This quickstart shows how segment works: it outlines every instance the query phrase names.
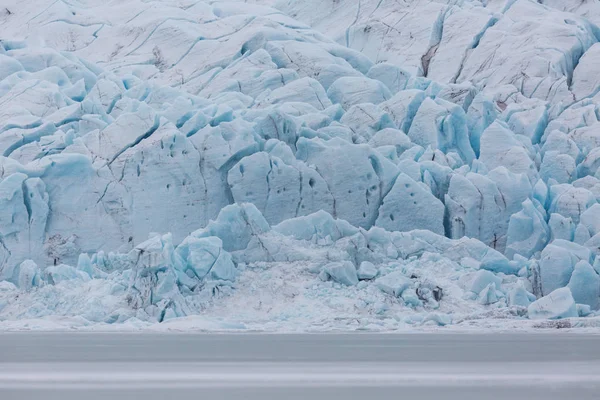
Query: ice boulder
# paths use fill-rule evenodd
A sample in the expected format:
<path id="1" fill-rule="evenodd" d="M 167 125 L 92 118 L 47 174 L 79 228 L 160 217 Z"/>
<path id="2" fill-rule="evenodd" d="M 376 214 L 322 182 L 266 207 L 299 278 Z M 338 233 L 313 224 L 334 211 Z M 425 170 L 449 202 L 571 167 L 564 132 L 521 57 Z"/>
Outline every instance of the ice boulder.
<path id="1" fill-rule="evenodd" d="M 349 109 L 351 106 L 362 103 L 367 103 L 378 104 L 391 98 L 392 96 L 388 88 L 380 81 L 364 77 L 341 77 L 334 82 L 327 90 L 327 94 L 333 103 L 340 103 L 344 109 Z"/>
<path id="2" fill-rule="evenodd" d="M 319 110 L 323 110 L 332 105 L 332 104 L 321 84 L 317 81 L 309 77 L 305 77 L 290 82 L 284 86 L 276 89 L 261 98 L 260 96 L 256 99 L 258 107 L 267 107 L 270 105 L 281 104 L 288 102 L 302 102 L 310 105 Z"/>
<path id="3" fill-rule="evenodd" d="M 269 223 L 277 223 L 288 218 L 295 216 L 301 199 L 300 186 L 301 176 L 298 170 L 294 167 L 285 163 L 280 159 L 263 152 L 258 152 L 244 158 L 228 172 L 228 182 L 235 202 L 250 202 L 258 208 Z"/>
<path id="4" fill-rule="evenodd" d="M 397 167 L 389 160 L 367 145 L 352 144 L 338 138 L 325 141 L 318 138 L 306 139 L 301 137 L 298 141 L 296 157 L 314 168 L 327 184 L 327 187 L 334 199 L 332 206 L 332 214 L 334 218 L 342 218 L 354 226 L 366 228 L 370 228 L 374 223 L 381 200 L 390 189 L 397 174 Z"/>
<path id="5" fill-rule="evenodd" d="M 0 54 L 0 81 L 4 79 L 12 74 L 23 70 L 23 66 L 17 60 L 12 57 L 7 56 L 3 54 Z"/>
<path id="6" fill-rule="evenodd" d="M 574 234 L 573 238 L 573 242 L 582 245 L 584 245 L 590 240 L 591 236 L 589 231 L 587 227 L 586 227 L 581 223 L 579 223 L 576 228 Z"/>
<path id="7" fill-rule="evenodd" d="M 77 269 L 86 273 L 91 277 L 96 277 L 98 272 L 94 265 L 92 265 L 91 259 L 87 253 L 81 253 L 78 258 Z"/>
<path id="8" fill-rule="evenodd" d="M 600 204 L 596 203 L 589 208 L 581 214 L 581 222 L 588 230 L 591 236 L 593 236 L 600 232 Z"/>
<path id="9" fill-rule="evenodd" d="M 491 283 L 484 288 L 481 292 L 478 297 L 478 302 L 483 305 L 490 305 L 498 302 L 499 298 L 495 283 Z"/>
<path id="10" fill-rule="evenodd" d="M 408 90 L 404 90 L 399 92 L 387 101 L 380 104 L 381 109 L 387 112 L 392 118 L 398 128 L 405 132 L 409 131 L 419 108 L 423 102 L 427 97 L 423 91 L 415 89 Z"/>
<path id="11" fill-rule="evenodd" d="M 212 279 L 233 281 L 236 275 L 236 270 L 230 254 L 223 249 L 222 241 L 217 237 L 207 237 L 197 238 L 189 235 L 175 250 L 175 254 L 179 257 L 180 261 L 179 269 L 201 281 L 208 275 Z"/>
<path id="12" fill-rule="evenodd" d="M 335 262 L 327 264 L 323 267 L 321 271 L 320 276 L 323 280 L 328 280 L 330 279 L 338 283 L 349 286 L 352 286 L 357 284 L 359 280 L 357 274 L 355 266 L 349 261 L 343 261 L 341 262 Z"/>
<path id="13" fill-rule="evenodd" d="M 369 280 L 373 279 L 377 276 L 378 272 L 378 270 L 373 263 L 372 263 L 368 261 L 363 261 L 360 265 L 358 271 L 358 278 L 361 280 Z"/>
<path id="14" fill-rule="evenodd" d="M 494 290 L 500 289 L 502 283 L 502 279 L 491 272 L 486 270 L 478 270 L 474 275 L 470 284 L 469 289 L 472 292 L 479 295 L 481 292 L 492 285 L 494 286 Z"/>
<path id="15" fill-rule="evenodd" d="M 531 158 L 525 146 L 505 124 L 496 121 L 487 128 L 483 133 L 481 137 L 480 148 L 480 155 L 479 160 L 482 162 L 491 170 L 497 167 L 503 166 L 512 172 L 518 174 L 523 174 L 529 177 L 532 181 L 536 180 L 538 173 L 534 162 Z"/>
<path id="16" fill-rule="evenodd" d="M 529 319 L 561 319 L 565 318 L 578 317 L 577 307 L 575 301 L 569 288 L 563 287 L 556 290 L 529 305 L 528 310 Z"/>
<path id="17" fill-rule="evenodd" d="M 580 59 L 579 62 L 573 72 L 572 83 L 572 89 L 573 95 L 576 100 L 580 100 L 584 98 L 593 96 L 600 91 L 600 79 L 596 71 L 597 66 L 600 61 L 600 44 L 596 43 L 590 47 Z"/>
<path id="18" fill-rule="evenodd" d="M 575 264 L 582 260 L 590 263 L 592 255 L 591 251 L 586 247 L 560 239 L 558 239 L 553 242 L 544 248 L 541 254 L 540 265 L 540 274 L 542 295 L 548 294 L 557 289 L 567 286 L 571 278 Z"/>
<path id="19" fill-rule="evenodd" d="M 550 235 L 551 233 L 550 241 L 554 241 L 556 239 L 560 239 L 570 241 L 572 241 L 575 227 L 571 218 L 564 217 L 560 214 L 556 213 L 552 213 L 549 218 L 548 225 L 550 229 Z"/>
<path id="20" fill-rule="evenodd" d="M 478 91 L 468 82 L 464 82 L 459 84 L 449 84 L 445 85 L 437 92 L 436 97 L 451 102 L 460 106 L 466 111 L 472 103 Z"/>
<path id="21" fill-rule="evenodd" d="M 213 236 L 220 238 L 223 243 L 223 247 L 226 251 L 243 250 L 248 246 L 252 237 L 270 230 L 270 226 L 256 207 L 250 203 L 243 203 L 241 204 L 234 204 L 224 207 L 214 221 L 210 221 L 206 227 L 192 233 L 191 236 L 199 238 Z"/>
<path id="22" fill-rule="evenodd" d="M 590 191 L 582 187 L 577 187 L 567 184 L 559 184 L 550 186 L 550 203 L 549 212 L 561 214 L 563 216 L 571 219 L 576 224 L 580 223 L 581 214 L 596 203 L 596 198 Z"/>
<path id="23" fill-rule="evenodd" d="M 423 300 L 419 297 L 419 293 L 415 289 L 411 288 L 408 288 L 403 291 L 401 295 L 402 301 L 403 299 L 406 305 L 415 308 L 413 307 L 418 307 L 423 306 Z M 425 301 L 430 301 L 430 298 Z"/>
<path id="24" fill-rule="evenodd" d="M 44 280 L 51 284 L 57 284 L 61 282 L 73 280 L 89 281 L 90 277 L 86 272 L 80 271 L 73 267 L 68 265 L 62 264 L 57 265 L 49 267 L 44 270 L 43 274 Z"/>
<path id="25" fill-rule="evenodd" d="M 287 236 L 291 236 L 299 240 L 313 240 L 319 242 L 327 238 L 333 241 L 337 241 L 341 238 L 353 235 L 359 231 L 359 230 L 344 220 L 340 219 L 334 219 L 330 214 L 322 210 L 315 213 L 305 216 L 285 220 L 272 228 L 275 231 Z"/>
<path id="26" fill-rule="evenodd" d="M 41 274 L 39 269 L 37 265 L 31 260 L 25 260 L 19 265 L 18 286 L 21 290 L 27 291 L 31 289 L 40 285 L 41 281 Z"/>
<path id="27" fill-rule="evenodd" d="M 443 223 L 445 208 L 441 201 L 433 195 L 426 185 L 416 182 L 404 173 L 400 173 L 395 182 L 391 190 L 383 200 L 375 225 L 390 231 L 409 231 L 417 229 L 429 230 L 440 235 L 444 235 L 444 228 Z"/>
<path id="28" fill-rule="evenodd" d="M 524 175 L 510 174 L 504 167 L 493 171 L 486 176 L 478 173 L 469 172 L 465 176 L 458 174 L 452 174 L 448 191 L 445 197 L 445 203 L 447 210 L 448 225 L 450 237 L 456 239 L 466 236 L 477 238 L 487 245 L 500 251 L 505 249 L 508 228 L 511 214 L 519 211 L 531 190 L 529 183 Z"/>
<path id="29" fill-rule="evenodd" d="M 600 278 L 592 266 L 586 261 L 583 260 L 578 262 L 575 266 L 567 287 L 570 289 L 576 303 L 589 305 L 593 309 L 597 309 L 600 295 Z"/>
<path id="30" fill-rule="evenodd" d="M 156 235 L 132 249 L 128 255 L 128 257 L 132 264 L 132 268 L 128 290 L 129 294 L 129 303 L 135 309 L 142 308 L 154 311 L 159 303 L 177 301 L 182 297 L 177 284 L 177 273 L 174 267 L 174 249 L 171 235 Z"/>
<path id="31" fill-rule="evenodd" d="M 48 196 L 45 185 L 39 178 L 28 179 L 28 175 L 21 173 L 6 174 L 0 182 L 0 280 L 9 280 L 14 278 L 15 268 L 22 262 L 28 259 L 43 261 L 42 250 L 48 222 Z"/>
<path id="32" fill-rule="evenodd" d="M 558 130 L 550 130 L 551 123 L 547 129 L 550 133 L 545 136 L 545 141 L 541 149 L 541 155 L 544 156 L 548 152 L 556 152 L 560 154 L 568 155 L 575 160 L 580 160 L 581 152 L 576 143 L 568 137 L 565 133 Z M 587 118 L 595 118 L 595 112 L 592 112 L 592 116 L 587 116 Z M 568 112 L 567 109 L 563 115 Z"/>
<path id="33" fill-rule="evenodd" d="M 511 215 L 507 235 L 507 244 L 505 252 L 506 256 L 510 258 L 517 254 L 528 258 L 541 251 L 548 242 L 550 238 L 550 230 L 546 222 L 544 213 L 528 198 L 523 204 L 523 209 L 517 213 Z"/>
<path id="34" fill-rule="evenodd" d="M 549 151 L 545 153 L 542 164 L 540 168 L 540 176 L 546 181 L 553 179 L 559 183 L 570 183 L 577 177 L 576 164 L 575 160 L 569 154 L 562 154 L 556 151 Z"/>
<path id="35" fill-rule="evenodd" d="M 376 105 L 368 103 L 360 103 L 349 108 L 340 119 L 340 123 L 351 130 L 352 134 L 352 142 L 357 143 L 362 143 L 367 142 L 380 130 L 388 128 L 392 129 L 396 127 L 389 114 Z"/>
<path id="36" fill-rule="evenodd" d="M 381 82 L 394 94 L 406 89 L 410 76 L 408 72 L 393 64 L 383 62 L 376 64 L 370 68 L 367 74 L 367 78 L 375 79 Z"/>
<path id="37" fill-rule="evenodd" d="M 592 311 L 590 306 L 586 304 L 577 304 L 577 310 L 579 317 L 585 317 L 591 314 Z"/>
<path id="38" fill-rule="evenodd" d="M 475 158 L 475 154 L 470 144 L 465 112 L 462 107 L 441 99 L 436 99 L 426 98 L 420 106 L 408 130 L 407 134 L 413 142 L 425 148 L 429 146 L 433 149 L 439 149 L 445 153 L 453 151 L 460 155 L 462 160 L 469 163 Z"/>
<path id="39" fill-rule="evenodd" d="M 525 286 L 522 281 L 518 281 L 517 285 L 511 289 L 508 295 L 508 304 L 511 306 L 528 307 L 532 302 L 536 300 L 536 296 L 526 290 Z"/>
<path id="40" fill-rule="evenodd" d="M 442 313 L 431 313 L 427 315 L 426 315 L 422 322 L 424 324 L 430 322 L 432 322 L 439 326 L 444 326 L 452 324 L 452 316 Z"/>
<path id="41" fill-rule="evenodd" d="M 378 288 L 385 293 L 392 295 L 396 297 L 400 297 L 404 290 L 408 288 L 412 285 L 412 281 L 407 277 L 400 271 L 394 271 L 377 279 L 375 283 Z"/>
<path id="42" fill-rule="evenodd" d="M 591 149 L 591 150 L 583 160 L 577 167 L 577 172 L 572 175 L 576 176 L 577 175 L 581 177 L 590 176 L 595 176 L 600 166 L 600 148 L 596 148 Z"/>
<path id="43" fill-rule="evenodd" d="M 396 148 L 396 152 L 397 156 L 399 156 L 414 145 L 405 133 L 397 129 L 389 128 L 384 129 L 380 130 L 372 136 L 368 143 L 374 147 L 393 146 Z"/>

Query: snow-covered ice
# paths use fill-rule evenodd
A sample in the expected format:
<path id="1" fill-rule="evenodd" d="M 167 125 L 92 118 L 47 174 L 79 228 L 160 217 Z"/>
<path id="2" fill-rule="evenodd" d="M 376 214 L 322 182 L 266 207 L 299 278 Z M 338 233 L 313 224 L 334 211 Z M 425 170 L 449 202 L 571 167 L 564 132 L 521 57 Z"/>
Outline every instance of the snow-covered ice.
<path id="1" fill-rule="evenodd" d="M 493 1 L 273 1 L 31 1 L 6 0 L 0 10 L 0 328 L 25 321 L 67 321 L 74 326 L 122 324 L 130 327 L 204 317 L 214 329 L 393 329 L 414 325 L 459 326 L 481 320 L 597 317 L 600 304 L 600 98 L 596 67 L 600 54 L 600 4 L 523 0 Z"/>

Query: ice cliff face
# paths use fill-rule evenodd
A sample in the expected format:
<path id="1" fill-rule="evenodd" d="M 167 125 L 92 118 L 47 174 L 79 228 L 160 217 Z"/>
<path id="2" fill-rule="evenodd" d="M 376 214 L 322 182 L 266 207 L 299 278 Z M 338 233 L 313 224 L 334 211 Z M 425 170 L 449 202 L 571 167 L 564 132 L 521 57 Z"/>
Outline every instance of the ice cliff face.
<path id="1" fill-rule="evenodd" d="M 432 321 L 442 325 L 494 310 L 516 316 L 563 318 L 589 314 L 597 309 L 600 286 L 598 250 L 600 234 L 599 80 L 595 69 L 600 59 L 599 31 L 595 23 L 600 6 L 522 0 L 477 2 L 295 1 L 252 4 L 238 2 L 138 1 L 21 2 L 9 0 L 0 16 L 0 282 L 0 320 L 57 315 L 80 315 L 92 322 L 120 322 L 131 319 L 157 321 L 209 311 L 232 315 L 238 296 L 260 298 L 261 306 L 239 320 L 268 320 L 261 296 L 268 282 L 285 286 L 270 308 L 293 307 L 279 312 L 310 321 L 307 309 L 328 306 L 334 315 L 392 318 L 411 323 Z"/>

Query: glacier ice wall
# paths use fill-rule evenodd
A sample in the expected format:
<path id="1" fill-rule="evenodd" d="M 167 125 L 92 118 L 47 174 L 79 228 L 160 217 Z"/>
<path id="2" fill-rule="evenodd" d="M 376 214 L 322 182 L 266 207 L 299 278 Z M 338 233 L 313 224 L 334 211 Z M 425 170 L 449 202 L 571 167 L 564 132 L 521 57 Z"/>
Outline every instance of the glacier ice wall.
<path id="1" fill-rule="evenodd" d="M 353 6 L 296 1 L 263 5 L 228 2 L 76 2 L 72 4 L 36 0 L 36 7 L 10 0 L 0 17 L 5 37 L 0 40 L 0 277 L 0 318 L 9 319 L 54 315 L 81 315 L 93 322 L 119 322 L 132 318 L 161 321 L 219 308 L 214 299 L 225 294 L 231 304 L 256 279 L 271 280 L 260 271 L 270 264 L 274 271 L 286 271 L 282 281 L 305 280 L 351 297 L 358 291 L 368 297 L 356 312 L 371 315 L 407 314 L 412 322 L 448 323 L 453 320 L 430 312 L 457 313 L 476 304 L 477 313 L 500 309 L 517 316 L 573 317 L 597 310 L 600 282 L 597 255 L 600 238 L 599 108 L 596 72 L 599 32 L 592 14 L 581 8 L 522 0 L 502 2 L 408 2 L 405 8 L 394 2 L 363 2 L 357 12 Z M 291 290 L 290 298 L 317 296 L 304 288 Z M 61 295 L 78 302 L 82 304 L 66 308 L 57 303 Z M 333 24 L 318 18 L 326 7 Z"/>

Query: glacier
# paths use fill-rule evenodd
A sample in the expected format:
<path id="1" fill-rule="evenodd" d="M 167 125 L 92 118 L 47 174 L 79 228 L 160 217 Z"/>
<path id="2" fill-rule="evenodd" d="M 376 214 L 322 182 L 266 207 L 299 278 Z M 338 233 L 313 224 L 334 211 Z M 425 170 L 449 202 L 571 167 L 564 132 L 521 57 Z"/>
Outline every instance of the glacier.
<path id="1" fill-rule="evenodd" d="M 466 326 L 508 319 L 534 325 L 538 319 L 600 318 L 600 135 L 600 83 L 594 73 L 600 53 L 600 6 L 547 0 L 394 2 L 390 1 L 152 1 L 5 1 L 0 14 L 0 329 L 31 320 L 67 321 L 68 326 L 147 326 L 203 318 L 223 329 L 395 329 L 411 326 Z"/>

